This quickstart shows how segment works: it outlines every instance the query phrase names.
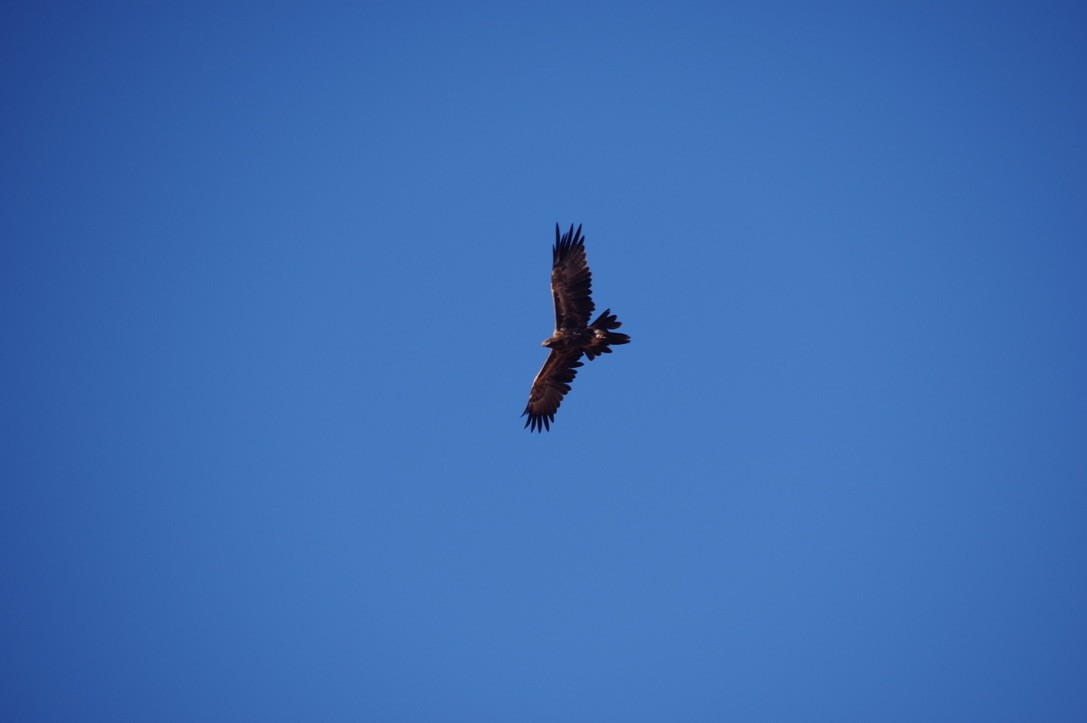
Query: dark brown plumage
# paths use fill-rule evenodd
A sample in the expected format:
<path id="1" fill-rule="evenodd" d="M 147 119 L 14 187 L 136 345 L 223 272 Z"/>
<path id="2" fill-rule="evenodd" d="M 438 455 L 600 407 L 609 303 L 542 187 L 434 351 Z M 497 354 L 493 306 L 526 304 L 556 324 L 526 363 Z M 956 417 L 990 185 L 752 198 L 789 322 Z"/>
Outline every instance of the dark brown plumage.
<path id="1" fill-rule="evenodd" d="M 528 403 L 522 416 L 529 416 L 524 426 L 534 431 L 548 430 L 563 397 L 569 390 L 583 354 L 590 360 L 604 353 L 611 353 L 610 346 L 629 343 L 630 336 L 612 331 L 622 325 L 607 309 L 592 324 L 587 323 L 595 308 L 591 295 L 591 273 L 588 267 L 580 224 L 575 232 L 573 225 L 562 237 L 556 223 L 556 242 L 553 248 L 553 264 L 551 282 L 555 311 L 555 329 L 553 335 L 541 344 L 552 350 L 533 383 Z"/>

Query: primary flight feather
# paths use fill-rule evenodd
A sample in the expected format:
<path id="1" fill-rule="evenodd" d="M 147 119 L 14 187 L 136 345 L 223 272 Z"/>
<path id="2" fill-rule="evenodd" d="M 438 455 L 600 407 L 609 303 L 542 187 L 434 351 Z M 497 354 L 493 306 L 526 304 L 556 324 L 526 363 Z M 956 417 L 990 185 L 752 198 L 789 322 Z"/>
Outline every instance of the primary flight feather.
<path id="1" fill-rule="evenodd" d="M 556 242 L 554 246 L 551 285 L 555 311 L 555 329 L 552 336 L 541 343 L 551 349 L 550 354 L 533 382 L 528 403 L 522 415 L 529 416 L 524 426 L 534 431 L 548 430 L 563 397 L 569 390 L 583 354 L 590 360 L 604 353 L 611 353 L 611 345 L 627 344 L 630 340 L 629 335 L 613 331 L 622 325 L 607 309 L 592 324 L 588 322 L 595 308 L 591 295 L 591 273 L 587 263 L 581 226 L 575 231 L 572 225 L 567 233 L 560 236 L 560 229 L 556 223 Z"/>

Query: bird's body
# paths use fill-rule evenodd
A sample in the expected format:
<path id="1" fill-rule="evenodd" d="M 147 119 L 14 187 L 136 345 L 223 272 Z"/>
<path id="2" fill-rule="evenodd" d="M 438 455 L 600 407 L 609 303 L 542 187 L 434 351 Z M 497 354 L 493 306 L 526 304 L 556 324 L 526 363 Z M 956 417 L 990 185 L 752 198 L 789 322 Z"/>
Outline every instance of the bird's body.
<path id="1" fill-rule="evenodd" d="M 561 351 L 583 347 L 590 343 L 593 339 L 597 338 L 594 330 L 586 328 L 580 329 L 556 329 L 552 336 L 542 342 L 542 346 L 550 348 L 557 351 Z"/>
<path id="2" fill-rule="evenodd" d="M 533 431 L 548 430 L 563 397 L 569 390 L 583 354 L 591 360 L 602 354 L 611 352 L 610 346 L 629 343 L 629 335 L 612 331 L 622 325 L 608 309 L 589 325 L 589 319 L 595 308 L 591 295 L 591 274 L 588 268 L 580 226 L 562 235 L 556 224 L 556 242 L 553 248 L 552 287 L 556 320 L 553 335 L 541 343 L 552 350 L 533 383 L 528 404 L 522 416 L 528 416 L 525 426 Z"/>

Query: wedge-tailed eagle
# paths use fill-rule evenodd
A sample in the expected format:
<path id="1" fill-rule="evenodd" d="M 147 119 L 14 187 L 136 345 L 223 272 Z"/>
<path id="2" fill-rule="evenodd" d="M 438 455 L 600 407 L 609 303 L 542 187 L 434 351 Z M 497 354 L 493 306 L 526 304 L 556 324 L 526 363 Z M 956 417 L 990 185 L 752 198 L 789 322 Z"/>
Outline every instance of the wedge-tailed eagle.
<path id="1" fill-rule="evenodd" d="M 560 237 L 560 229 L 556 223 L 556 242 L 553 248 L 551 283 L 555 312 L 555 329 L 553 335 L 541 344 L 551 349 L 550 354 L 533 382 L 528 403 L 522 415 L 529 416 L 524 426 L 534 431 L 548 430 L 556 412 L 576 375 L 576 369 L 584 364 L 580 360 L 583 354 L 590 360 L 604 353 L 612 353 L 610 346 L 629 343 L 630 337 L 626 334 L 613 332 L 622 325 L 608 309 L 589 325 L 589 320 L 595 308 L 591 295 L 591 273 L 588 267 L 580 224 L 575 232 L 574 227 Z"/>

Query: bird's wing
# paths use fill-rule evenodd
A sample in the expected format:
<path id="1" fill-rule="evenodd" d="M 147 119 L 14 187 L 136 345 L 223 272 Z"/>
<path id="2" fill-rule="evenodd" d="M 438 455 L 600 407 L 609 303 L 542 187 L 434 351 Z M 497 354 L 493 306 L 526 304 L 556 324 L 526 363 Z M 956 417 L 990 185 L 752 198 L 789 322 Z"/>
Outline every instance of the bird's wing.
<path id="1" fill-rule="evenodd" d="M 580 224 L 575 232 L 572 224 L 569 231 L 560 237 L 559 227 L 556 223 L 556 242 L 553 248 L 553 265 L 551 283 L 555 309 L 555 329 L 584 328 L 588 323 L 595 306 L 591 298 L 591 275 L 587 262 Z"/>
<path id="2" fill-rule="evenodd" d="M 553 349 L 533 382 L 528 403 L 522 415 L 529 417 L 524 425 L 534 431 L 548 430 L 565 394 L 570 391 L 570 383 L 575 377 L 577 368 L 582 366 L 580 359 L 582 350 L 557 351 Z"/>

